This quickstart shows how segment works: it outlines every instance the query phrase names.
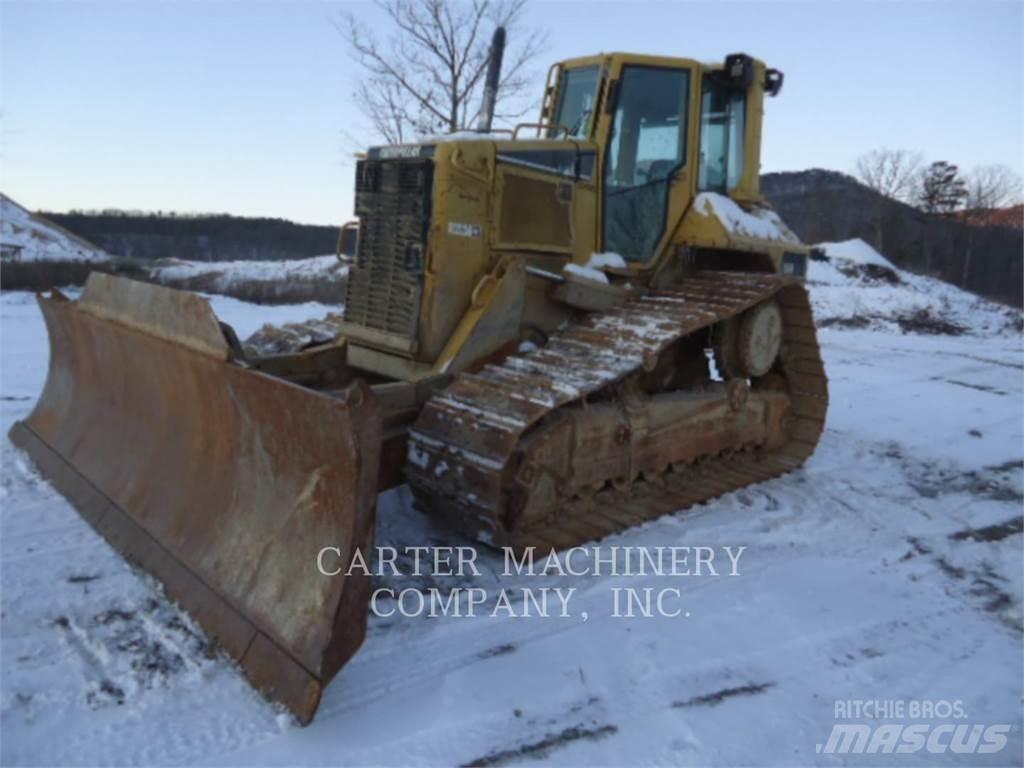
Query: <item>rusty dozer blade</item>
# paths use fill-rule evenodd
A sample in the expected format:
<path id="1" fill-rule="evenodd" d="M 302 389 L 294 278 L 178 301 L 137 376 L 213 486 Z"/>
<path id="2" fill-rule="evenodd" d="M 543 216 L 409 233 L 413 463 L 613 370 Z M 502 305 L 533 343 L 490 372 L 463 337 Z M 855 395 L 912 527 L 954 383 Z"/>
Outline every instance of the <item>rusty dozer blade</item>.
<path id="1" fill-rule="evenodd" d="M 373 540 L 381 427 L 379 411 L 366 385 L 358 381 L 339 396 L 327 396 L 251 370 L 232 360 L 231 348 L 208 302 L 196 295 L 93 273 L 79 302 L 39 296 L 50 339 L 50 365 L 44 392 L 30 417 L 11 428 L 11 441 L 28 452 L 44 475 L 118 551 L 163 582 L 166 590 L 240 664 L 256 688 L 271 700 L 282 702 L 305 724 L 313 718 L 324 686 L 359 647 L 365 635 L 370 588 L 368 575 L 343 576 L 357 547 L 368 557 Z M 337 547 L 326 563 L 338 576 L 326 577 L 318 569 L 318 554 L 323 547 Z"/>

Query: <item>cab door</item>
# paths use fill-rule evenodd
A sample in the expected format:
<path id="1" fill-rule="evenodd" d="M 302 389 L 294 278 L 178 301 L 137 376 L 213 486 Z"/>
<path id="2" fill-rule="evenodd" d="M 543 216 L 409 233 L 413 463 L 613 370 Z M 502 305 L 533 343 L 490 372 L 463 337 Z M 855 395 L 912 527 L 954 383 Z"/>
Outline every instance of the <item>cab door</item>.
<path id="1" fill-rule="evenodd" d="M 629 262 L 641 264 L 651 262 L 689 204 L 693 188 L 687 167 L 688 147 L 691 140 L 690 109 L 693 73 L 690 68 L 623 63 L 618 69 L 608 100 L 611 121 L 603 163 L 603 186 L 602 239 L 604 250 L 618 253 Z"/>

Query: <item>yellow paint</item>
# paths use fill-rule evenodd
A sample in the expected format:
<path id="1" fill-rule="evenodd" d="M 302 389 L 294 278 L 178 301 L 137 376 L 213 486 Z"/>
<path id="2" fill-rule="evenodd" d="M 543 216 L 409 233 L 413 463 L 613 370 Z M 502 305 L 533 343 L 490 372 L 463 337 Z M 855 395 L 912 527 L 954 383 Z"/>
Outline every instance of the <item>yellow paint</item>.
<path id="1" fill-rule="evenodd" d="M 779 271 L 783 251 L 804 251 L 800 245 L 740 236 L 729 231 L 717 218 L 694 210 L 700 153 L 702 78 L 723 64 L 708 65 L 692 59 L 617 53 L 610 53 L 562 61 L 550 69 L 539 122 L 551 126 L 561 75 L 569 69 L 597 66 L 601 73 L 597 102 L 590 120 L 590 135 L 582 138 L 547 138 L 548 129 L 530 129 L 538 138 L 451 141 L 438 143 L 434 151 L 433 200 L 417 335 L 406 344 L 375 344 L 368 335 L 352 334 L 384 356 L 403 356 L 407 362 L 377 361 L 372 368 L 387 375 L 408 370 L 407 376 L 421 377 L 424 371 L 462 370 L 493 351 L 498 340 L 482 338 L 484 327 L 492 334 L 497 312 L 514 313 L 525 338 L 527 323 L 547 332 L 568 313 L 553 294 L 556 284 L 523 275 L 526 266 L 558 273 L 566 262 L 587 263 L 592 253 L 604 250 L 602 222 L 603 169 L 615 114 L 604 107 L 612 88 L 628 65 L 687 70 L 690 74 L 686 152 L 683 166 L 673 177 L 669 188 L 665 229 L 650 261 L 630 264 L 620 274 L 635 285 L 643 284 L 689 248 L 712 248 L 741 253 L 763 253 Z M 759 184 L 765 65 L 755 59 L 753 81 L 746 92 L 743 171 L 729 196 L 742 207 L 765 206 Z M 596 155 L 590 178 L 566 176 L 521 158 L 510 162 L 508 153 L 557 151 Z M 376 357 L 363 350 L 358 357 L 367 367 Z"/>

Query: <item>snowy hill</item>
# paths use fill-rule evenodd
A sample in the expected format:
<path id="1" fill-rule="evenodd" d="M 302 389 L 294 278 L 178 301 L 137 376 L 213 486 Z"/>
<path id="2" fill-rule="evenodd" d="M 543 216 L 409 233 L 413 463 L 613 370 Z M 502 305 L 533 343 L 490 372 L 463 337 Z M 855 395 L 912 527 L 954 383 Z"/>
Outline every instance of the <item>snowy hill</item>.
<path id="1" fill-rule="evenodd" d="M 839 241 L 862 238 L 875 243 L 881 237 L 886 257 L 900 268 L 933 275 L 951 284 L 964 287 L 978 294 L 1019 307 L 1024 305 L 1024 277 L 1021 256 L 1024 238 L 1019 209 L 1017 226 L 1002 226 L 1003 222 L 972 219 L 970 226 L 961 215 L 950 217 L 925 215 L 913 206 L 883 197 L 847 174 L 820 169 L 766 174 L 761 177 L 761 189 L 766 199 L 785 222 L 804 242 Z M 975 257 L 967 265 L 967 252 L 983 256 L 983 269 Z M 880 212 L 883 224 L 881 234 L 877 226 Z"/>
<path id="2" fill-rule="evenodd" d="M 161 259 L 148 268 L 151 281 L 174 288 L 210 294 L 221 294 L 264 304 L 302 304 L 308 302 L 338 304 L 344 301 L 349 266 L 332 254 L 301 259 L 277 260 L 209 262 L 174 259 Z"/>
<path id="3" fill-rule="evenodd" d="M 112 257 L 103 250 L 46 219 L 32 213 L 6 195 L 0 194 L 0 247 L 6 259 L 21 261 L 50 261 L 101 262 L 110 261 Z"/>
<path id="4" fill-rule="evenodd" d="M 934 334 L 987 336 L 1020 333 L 1022 315 L 1021 311 L 985 299 L 939 280 L 914 274 L 900 269 L 862 240 L 855 239 L 836 243 L 820 243 L 827 260 L 810 262 L 807 277 L 817 324 L 821 327 L 865 328 Z"/>
<path id="5" fill-rule="evenodd" d="M 305 279 L 327 279 L 347 273 L 348 267 L 332 254 L 302 259 L 261 261 L 198 262 L 177 259 L 157 261 L 150 271 L 151 276 L 159 282 L 164 283 L 214 275 L 226 282 L 246 280 L 271 281 L 285 281 Z"/>

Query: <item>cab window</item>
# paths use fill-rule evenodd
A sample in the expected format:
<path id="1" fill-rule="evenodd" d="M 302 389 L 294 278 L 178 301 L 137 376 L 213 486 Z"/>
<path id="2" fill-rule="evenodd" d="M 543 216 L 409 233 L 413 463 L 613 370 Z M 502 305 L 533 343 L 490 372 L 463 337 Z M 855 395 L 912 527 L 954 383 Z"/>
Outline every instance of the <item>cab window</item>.
<path id="1" fill-rule="evenodd" d="M 558 89 L 559 93 L 553 126 L 549 130 L 549 137 L 556 138 L 564 135 L 560 129 L 567 128 L 569 137 L 585 137 L 589 136 L 597 95 L 600 72 L 599 67 L 594 66 L 567 70 L 562 73 Z"/>
<path id="2" fill-rule="evenodd" d="M 689 70 L 626 65 L 621 74 L 610 141 L 605 161 L 604 237 L 606 250 L 617 252 L 629 261 L 645 261 L 651 258 L 664 232 L 671 182 L 675 174 L 685 162 L 687 135 L 687 107 L 689 96 Z"/>
<path id="3" fill-rule="evenodd" d="M 745 91 L 728 86 L 712 76 L 705 76 L 703 81 L 700 148 L 700 162 L 698 174 L 698 187 L 702 190 L 730 193 L 739 184 L 743 171 L 744 157 Z"/>

